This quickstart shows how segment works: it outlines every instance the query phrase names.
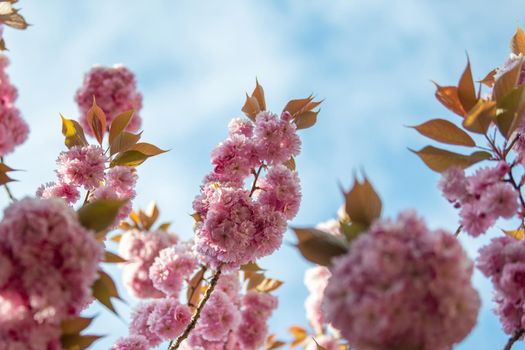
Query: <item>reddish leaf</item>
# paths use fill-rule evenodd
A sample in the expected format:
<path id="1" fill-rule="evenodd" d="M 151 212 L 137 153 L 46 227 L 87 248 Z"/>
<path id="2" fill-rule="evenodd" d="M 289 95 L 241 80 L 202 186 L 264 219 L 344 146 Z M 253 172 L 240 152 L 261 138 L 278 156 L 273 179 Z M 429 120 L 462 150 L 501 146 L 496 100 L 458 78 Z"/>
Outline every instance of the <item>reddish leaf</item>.
<path id="1" fill-rule="evenodd" d="M 254 288 L 259 292 L 269 293 L 276 290 L 277 289 L 283 284 L 283 282 L 275 279 L 269 278 L 265 278 Z"/>
<path id="2" fill-rule="evenodd" d="M 301 113 L 295 118 L 295 122 L 298 130 L 300 129 L 304 129 L 312 127 L 316 122 L 319 111 L 315 112 L 311 111 L 308 111 Z"/>
<path id="3" fill-rule="evenodd" d="M 448 109 L 456 114 L 460 116 L 465 116 L 465 111 L 461 103 L 458 95 L 458 91 L 457 87 L 451 86 L 445 86 L 443 87 L 434 82 L 436 88 L 435 97 Z"/>
<path id="4" fill-rule="evenodd" d="M 61 332 L 63 335 L 66 334 L 77 334 L 84 330 L 85 329 L 90 325 L 94 318 L 86 318 L 78 316 L 76 317 L 70 318 L 63 321 L 62 320 L 61 327 Z"/>
<path id="5" fill-rule="evenodd" d="M 480 82 L 481 83 L 491 88 L 494 86 L 495 80 L 496 69 L 494 69 L 488 73 Z"/>
<path id="6" fill-rule="evenodd" d="M 473 79 L 471 69 L 470 62 L 468 59 L 467 65 L 462 75 L 458 84 L 458 90 L 457 88 L 458 97 L 462 105 L 464 110 L 468 112 L 471 108 L 475 106 L 477 102 L 476 93 Z"/>
<path id="7" fill-rule="evenodd" d="M 515 34 L 512 39 L 511 44 L 511 49 L 514 54 L 518 55 L 520 54 L 525 55 L 525 34 L 520 26 L 518 28 Z"/>
<path id="8" fill-rule="evenodd" d="M 246 94 L 246 100 L 241 110 L 244 112 L 247 117 L 253 121 L 255 121 L 256 117 L 256 116 L 261 110 L 261 108 L 256 98 L 252 96 L 248 96 L 248 94 Z"/>
<path id="9" fill-rule="evenodd" d="M 124 131 L 117 135 L 113 141 L 110 146 L 110 156 L 120 152 L 124 152 L 130 149 L 140 140 L 142 132 L 135 134 Z"/>
<path id="10" fill-rule="evenodd" d="M 434 119 L 426 122 L 413 128 L 423 135 L 440 142 L 448 144 L 459 145 L 471 147 L 475 146 L 474 140 L 464 131 L 449 121 L 442 119 Z"/>
<path id="11" fill-rule="evenodd" d="M 493 156 L 490 153 L 482 151 L 477 151 L 469 155 L 465 155 L 456 153 L 430 146 L 427 146 L 419 151 L 410 150 L 417 154 L 429 168 L 437 172 L 442 172 L 453 166 L 458 166 L 462 168 L 466 168 L 474 164 L 483 160 L 489 159 Z"/>
<path id="12" fill-rule="evenodd" d="M 289 330 L 294 339 L 290 346 L 293 347 L 299 345 L 306 340 L 308 336 L 308 332 L 303 328 L 299 326 L 293 326 L 289 328 Z"/>
<path id="13" fill-rule="evenodd" d="M 95 98 L 93 95 L 93 102 L 92 107 L 88 110 L 86 118 L 89 126 L 91 130 L 95 136 L 99 144 L 102 145 L 103 138 L 106 131 L 106 116 L 102 109 L 96 104 Z"/>
<path id="14" fill-rule="evenodd" d="M 125 130 L 132 118 L 134 113 L 134 110 L 129 110 L 118 115 L 111 123 L 109 133 L 109 145 L 112 145 L 115 140 L 117 137 L 119 135 Z"/>
<path id="15" fill-rule="evenodd" d="M 475 106 L 471 109 L 469 111 L 465 117 L 463 123 L 463 127 L 468 130 L 477 133 L 481 134 L 485 134 L 491 124 L 496 118 L 496 102 L 480 99 Z"/>
<path id="16" fill-rule="evenodd" d="M 503 98 L 501 100 L 498 104 L 497 117 L 496 121 L 498 128 L 503 136 L 507 139 L 510 138 L 513 133 L 522 122 L 523 117 L 525 110 L 525 84 L 521 84 L 518 88 L 514 89 Z"/>
<path id="17" fill-rule="evenodd" d="M 141 152 L 149 157 L 158 155 L 167 152 L 166 150 L 163 150 L 154 145 L 147 143 L 138 143 L 133 146 L 132 146 L 130 150 L 137 151 Z"/>
<path id="18" fill-rule="evenodd" d="M 308 260 L 317 264 L 325 266 L 330 266 L 332 258 L 346 253 L 348 249 L 343 240 L 331 234 L 312 228 L 293 228 L 298 240 L 297 246 L 303 256 Z"/>
<path id="19" fill-rule="evenodd" d="M 111 277 L 108 274 L 101 270 L 99 270 L 99 278 L 95 282 L 92 288 L 93 292 L 93 296 L 111 311 L 117 315 L 116 311 L 111 300 L 113 298 L 121 299 L 118 292 L 115 284 Z"/>
<path id="20" fill-rule="evenodd" d="M 518 81 L 523 63 L 523 58 L 521 58 L 519 62 L 511 69 L 498 78 L 494 85 L 493 92 L 492 91 L 493 98 L 499 105 L 506 96 L 514 90 L 517 86 Z"/>
<path id="21" fill-rule="evenodd" d="M 367 227 L 371 225 L 373 221 L 380 217 L 382 209 L 381 199 L 369 181 L 365 178 L 362 184 L 356 179 L 350 191 L 348 192 L 343 192 L 345 199 L 345 210 L 349 217 L 352 223 L 357 223 L 365 227 Z"/>
<path id="22" fill-rule="evenodd" d="M 62 336 L 60 340 L 62 347 L 66 350 L 81 350 L 86 349 L 92 345 L 96 341 L 103 337 L 102 336 L 90 335 L 85 335 L 74 334 L 70 335 L 66 335 Z"/>
<path id="23" fill-rule="evenodd" d="M 104 262 L 107 263 L 125 263 L 128 261 L 118 255 L 108 251 L 105 251 L 104 258 Z"/>

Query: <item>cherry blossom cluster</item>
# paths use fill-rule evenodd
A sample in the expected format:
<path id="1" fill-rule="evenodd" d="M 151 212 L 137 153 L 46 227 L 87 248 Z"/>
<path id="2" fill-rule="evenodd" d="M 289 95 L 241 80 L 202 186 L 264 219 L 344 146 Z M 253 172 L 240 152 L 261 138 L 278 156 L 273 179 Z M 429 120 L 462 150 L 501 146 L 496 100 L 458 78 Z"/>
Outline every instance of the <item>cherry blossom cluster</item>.
<path id="1" fill-rule="evenodd" d="M 326 320 L 322 308 L 322 304 L 326 287 L 328 283 L 328 280 L 331 275 L 329 269 L 323 266 L 316 266 L 306 270 L 304 278 L 304 282 L 309 292 L 309 294 L 305 302 L 306 316 L 309 322 L 316 334 L 322 334 L 325 332 L 326 324 Z"/>
<path id="2" fill-rule="evenodd" d="M 182 304 L 175 298 L 154 299 L 140 303 L 134 310 L 131 316 L 130 327 L 130 334 L 128 337 L 119 339 L 111 349 L 114 350 L 144 350 L 152 348 L 158 345 L 163 341 L 172 339 L 176 337 L 181 333 L 191 318 L 191 312 L 188 306 Z"/>
<path id="3" fill-rule="evenodd" d="M 57 199 L 31 199 L 27 198 L 11 204 L 5 211 L 0 227 L 0 349 L 27 349 L 31 350 L 52 349 L 60 349 L 60 322 L 77 315 L 92 301 L 91 285 L 96 280 L 98 265 L 102 258 L 103 247 L 97 242 L 93 233 L 83 228 L 79 223 L 75 212 L 62 201 Z"/>
<path id="4" fill-rule="evenodd" d="M 106 114 L 108 126 L 119 113 L 133 109 L 135 113 L 127 127 L 127 131 L 134 132 L 140 128 L 141 122 L 141 118 L 139 112 L 142 106 L 142 96 L 137 89 L 136 82 L 134 75 L 129 69 L 122 65 L 116 65 L 112 67 L 106 67 L 96 66 L 86 73 L 84 79 L 83 84 L 76 93 L 75 99 L 77 103 L 81 114 L 80 121 L 84 129 L 89 135 L 93 136 L 87 120 L 87 114 L 93 103 L 93 97 Z"/>
<path id="5" fill-rule="evenodd" d="M 220 350 L 225 348 L 235 350 L 257 350 L 265 343 L 268 331 L 267 322 L 278 303 L 277 298 L 270 294 L 251 290 L 242 295 L 239 279 L 236 273 L 222 275 L 210 299 L 205 305 L 200 318 L 195 329 L 184 343 L 182 349 L 189 350 Z"/>
<path id="6" fill-rule="evenodd" d="M 477 266 L 483 274 L 491 279 L 494 289 L 494 300 L 496 304 L 495 312 L 499 317 L 503 326 L 503 330 L 508 334 L 513 334 L 517 331 L 525 329 L 525 242 L 517 240 L 511 237 L 499 237 L 493 239 L 490 244 L 481 249 L 477 262 Z"/>
<path id="7" fill-rule="evenodd" d="M 29 131 L 28 125 L 26 123 L 22 118 L 19 109 L 14 105 L 17 98 L 17 90 L 11 83 L 5 71 L 9 62 L 6 56 L 0 53 L 0 156 L 4 156 L 12 152 L 15 147 L 23 143 L 27 138 Z"/>
<path id="8" fill-rule="evenodd" d="M 81 188 L 87 191 L 84 203 L 100 199 L 129 200 L 119 211 L 117 222 L 128 216 L 131 211 L 132 205 L 131 201 L 136 195 L 134 188 L 137 180 L 136 169 L 126 166 L 116 166 L 108 168 L 108 158 L 102 148 L 97 145 L 89 145 L 85 146 L 75 146 L 68 150 L 61 152 L 57 160 L 57 181 L 47 183 L 39 187 L 35 195 L 41 198 L 50 198 L 55 197 L 64 199 L 68 203 L 72 205 L 79 201 Z"/>
<path id="9" fill-rule="evenodd" d="M 165 296 L 177 297 L 182 287 L 182 281 L 190 275 L 197 266 L 197 262 L 191 250 L 191 246 L 182 242 L 177 244 L 178 240 L 176 236 L 165 231 L 159 230 L 151 232 L 133 229 L 123 234 L 119 246 L 119 255 L 127 261 L 122 266 L 124 283 L 129 293 L 139 299 L 152 298 L 161 298 Z"/>
<path id="10" fill-rule="evenodd" d="M 213 171 L 205 177 L 200 193 L 192 204 L 198 218 L 195 226 L 196 236 L 196 249 L 204 261 L 215 267 L 221 266 L 232 269 L 270 254 L 280 247 L 287 221 L 297 214 L 301 197 L 299 181 L 297 173 L 282 164 L 299 154 L 301 143 L 290 113 L 285 112 L 280 116 L 265 111 L 257 113 L 254 124 L 250 120 L 234 119 L 229 126 L 229 136 L 225 141 L 219 144 L 212 154 Z M 251 173 L 255 176 L 251 188 L 244 188 Z M 262 169 L 266 169 L 266 176 L 262 177 Z"/>
<path id="11" fill-rule="evenodd" d="M 472 176 L 466 176 L 464 170 L 458 167 L 450 167 L 444 174 L 439 184 L 444 196 L 460 210 L 461 224 L 464 231 L 473 236 L 478 236 L 486 232 L 490 227 L 494 225 L 497 219 L 501 217 L 507 219 L 514 217 L 517 214 L 519 207 L 518 201 L 519 193 L 510 183 L 502 181 L 509 175 L 511 168 L 506 162 L 502 161 L 495 166 L 480 168 Z"/>
<path id="12" fill-rule="evenodd" d="M 366 233 L 359 236 L 353 241 L 347 254 L 335 258 L 331 270 L 332 275 L 325 290 L 324 309 L 327 320 L 347 339 L 352 347 L 369 350 L 408 348 L 428 350 L 433 349 L 448 349 L 465 338 L 475 325 L 480 305 L 480 298 L 471 285 L 473 265 L 454 236 L 442 230 L 430 231 L 424 222 L 412 212 L 404 212 L 394 221 L 377 221 Z"/>

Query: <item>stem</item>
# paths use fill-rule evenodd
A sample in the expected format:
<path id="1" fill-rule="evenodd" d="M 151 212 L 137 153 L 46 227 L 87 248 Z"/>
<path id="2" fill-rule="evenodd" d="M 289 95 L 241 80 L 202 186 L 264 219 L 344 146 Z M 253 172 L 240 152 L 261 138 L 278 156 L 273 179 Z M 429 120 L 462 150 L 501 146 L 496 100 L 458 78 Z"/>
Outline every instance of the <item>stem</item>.
<path id="1" fill-rule="evenodd" d="M 86 193 L 86 195 L 82 206 L 85 206 L 88 202 L 89 197 L 91 193 L 91 190 L 88 190 Z"/>
<path id="2" fill-rule="evenodd" d="M 463 225 L 460 225 L 455 232 L 455 237 L 458 237 L 461 232 L 463 228 Z"/>
<path id="3" fill-rule="evenodd" d="M 201 313 L 201 312 L 214 290 L 221 274 L 221 266 L 219 266 L 214 274 L 209 286 L 205 293 L 203 298 L 200 302 L 191 320 L 181 335 L 176 339 L 174 343 L 169 346 L 168 350 L 174 350 L 178 349 L 182 342 L 188 337 L 190 333 L 196 325 Z"/>
<path id="4" fill-rule="evenodd" d="M 517 329 L 512 336 L 508 341 L 504 348 L 504 350 L 511 350 L 512 346 L 525 334 L 525 330 L 523 329 Z"/>
<path id="5" fill-rule="evenodd" d="M 264 166 L 264 164 L 260 164 L 262 165 L 258 168 L 257 172 L 254 173 L 255 177 L 252 186 L 249 196 L 251 197 L 257 188 L 256 184 L 257 184 L 258 179 Z"/>

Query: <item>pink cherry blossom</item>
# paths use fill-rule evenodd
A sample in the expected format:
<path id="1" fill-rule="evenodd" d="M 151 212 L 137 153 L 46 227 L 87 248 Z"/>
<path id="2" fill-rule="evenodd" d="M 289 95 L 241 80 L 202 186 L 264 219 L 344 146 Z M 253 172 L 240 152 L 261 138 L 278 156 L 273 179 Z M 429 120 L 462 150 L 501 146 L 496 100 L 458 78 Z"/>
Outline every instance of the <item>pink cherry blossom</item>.
<path id="1" fill-rule="evenodd" d="M 156 307 L 160 302 L 159 300 L 152 300 L 154 301 L 143 302 L 137 305 L 132 312 L 129 327 L 129 332 L 130 336 L 141 336 L 145 338 L 148 344 L 148 347 L 154 347 L 161 343 L 161 339 L 159 335 L 152 331 L 148 322 L 149 317 L 151 316 Z"/>
<path id="2" fill-rule="evenodd" d="M 77 186 L 82 186 L 88 190 L 97 188 L 104 179 L 105 173 L 105 164 L 108 160 L 100 146 L 90 145 L 88 146 L 75 146 L 67 151 L 61 152 L 57 160 L 57 173 L 61 182 Z"/>
<path id="3" fill-rule="evenodd" d="M 190 320 L 192 315 L 189 307 L 180 303 L 177 299 L 171 298 L 165 298 L 155 303 L 155 306 L 148 318 L 147 324 L 150 331 L 154 333 L 162 339 L 167 340 L 174 339 L 180 335 Z"/>
<path id="4" fill-rule="evenodd" d="M 272 207 L 276 211 L 283 212 L 288 220 L 293 219 L 298 212 L 301 199 L 299 180 L 297 173 L 291 171 L 283 165 L 279 165 L 271 168 L 264 179 L 259 185 L 261 191 L 258 197 L 258 203 Z"/>
<path id="5" fill-rule="evenodd" d="M 75 185 L 69 184 L 61 182 L 55 183 L 53 181 L 41 186 L 37 189 L 36 196 L 43 199 L 56 198 L 60 198 L 64 199 L 67 203 L 72 204 L 78 201 L 80 197 L 80 193 Z"/>
<path id="6" fill-rule="evenodd" d="M 5 71 L 9 62 L 6 56 L 2 54 L 0 56 L 0 156 L 4 156 L 12 152 L 15 147 L 23 143 L 27 138 L 29 131 L 28 126 L 21 116 L 21 114 L 14 104 L 17 97 L 17 89 L 11 84 L 10 80 Z"/>
<path id="7" fill-rule="evenodd" d="M 192 250 L 192 243 L 180 243 L 161 250 L 159 254 L 155 259 L 149 270 L 149 276 L 155 288 L 167 295 L 173 296 L 177 296 L 183 285 L 184 280 L 190 277 L 191 273 L 196 269 L 198 262 L 195 255 Z"/>
<path id="8" fill-rule="evenodd" d="M 149 345 L 145 337 L 138 335 L 134 335 L 136 336 L 131 336 L 124 338 L 119 339 L 110 349 L 111 350 L 149 350 Z"/>
<path id="9" fill-rule="evenodd" d="M 164 294 L 155 288 L 151 280 L 149 271 L 160 251 L 176 243 L 178 237 L 161 230 L 149 232 L 144 232 L 136 230 L 131 230 L 122 235 L 119 246 L 119 254 L 128 261 L 122 265 L 124 282 L 130 294 L 138 298 L 161 298 Z"/>
<path id="10" fill-rule="evenodd" d="M 296 132 L 296 125 L 287 119 L 280 119 L 277 115 L 264 111 L 259 113 L 256 117 L 254 133 L 256 146 L 261 158 L 271 165 L 280 164 L 299 154 L 301 142 Z"/>
<path id="11" fill-rule="evenodd" d="M 477 266 L 483 274 L 491 279 L 494 287 L 494 300 L 496 304 L 495 312 L 499 317 L 504 330 L 508 334 L 512 334 L 517 330 L 525 327 L 525 246 L 525 242 L 509 237 L 500 237 L 494 239 L 486 246 L 481 249 L 477 261 Z"/>
<path id="12" fill-rule="evenodd" d="M 121 65 L 116 65 L 112 67 L 102 67 L 98 66 L 91 69 L 84 77 L 83 84 L 77 92 L 75 98 L 81 114 L 80 121 L 86 134 L 93 136 L 86 119 L 87 113 L 92 106 L 94 97 L 98 106 L 105 112 L 108 126 L 118 114 L 130 110 L 134 110 L 135 112 L 126 130 L 131 132 L 135 132 L 140 128 L 141 120 L 139 113 L 142 106 L 142 96 L 137 89 L 135 78 L 133 73 L 127 68 Z"/>
<path id="13" fill-rule="evenodd" d="M 0 342 L 15 347 L 19 341 L 29 345 L 23 349 L 58 349 L 61 321 L 79 314 L 92 299 L 91 287 L 97 276 L 98 265 L 102 259 L 102 247 L 96 240 L 94 234 L 83 228 L 78 221 L 76 213 L 60 199 L 33 199 L 27 198 L 11 204 L 5 211 L 3 220 L 0 224 L 0 250 L 2 254 L 2 287 L 0 294 Z"/>
<path id="14" fill-rule="evenodd" d="M 240 321 L 240 313 L 238 309 L 225 293 L 216 290 L 211 296 L 202 311 L 197 326 L 203 338 L 209 341 L 220 341 L 225 339 L 230 331 L 236 328 Z"/>
<path id="15" fill-rule="evenodd" d="M 348 254 L 335 259 L 331 277 L 325 290 L 324 309 L 327 318 L 349 342 L 352 347 L 374 350 L 400 348 L 435 349 L 448 349 L 465 338 L 475 325 L 480 305 L 480 298 L 471 283 L 473 265 L 455 237 L 443 231 L 430 231 L 422 220 L 409 211 L 400 215 L 396 221 L 381 221 L 373 225 L 367 234 L 360 235 L 353 243 Z"/>

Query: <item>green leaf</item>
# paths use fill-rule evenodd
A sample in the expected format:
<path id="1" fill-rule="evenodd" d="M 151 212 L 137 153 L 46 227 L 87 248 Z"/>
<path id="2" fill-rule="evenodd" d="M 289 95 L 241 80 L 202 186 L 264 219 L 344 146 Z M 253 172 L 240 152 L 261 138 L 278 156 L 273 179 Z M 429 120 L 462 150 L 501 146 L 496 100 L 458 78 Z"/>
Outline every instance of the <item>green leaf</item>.
<path id="1" fill-rule="evenodd" d="M 89 145 L 85 137 L 84 132 L 82 128 L 79 123 L 75 121 L 70 119 L 66 119 L 61 113 L 60 115 L 62 122 L 62 133 L 65 137 L 65 145 L 69 148 L 76 146 L 84 146 Z"/>
<path id="2" fill-rule="evenodd" d="M 96 232 L 100 232 L 111 226 L 115 221 L 120 208 L 128 201 L 126 200 L 116 200 L 102 199 L 87 204 L 78 210 L 79 223 L 86 228 Z"/>
<path id="3" fill-rule="evenodd" d="M 356 222 L 355 222 L 348 223 L 340 221 L 341 231 L 345 237 L 348 242 L 350 242 L 366 231 L 368 227 L 360 223 Z"/>
<path id="4" fill-rule="evenodd" d="M 427 146 L 419 151 L 410 150 L 418 155 L 429 168 L 437 172 L 442 172 L 453 166 L 458 166 L 462 168 L 466 168 L 478 162 L 489 159 L 493 156 L 489 153 L 484 151 L 476 151 L 469 155 L 465 155 L 456 153 L 430 146 Z"/>
<path id="5" fill-rule="evenodd" d="M 477 101 L 476 93 L 469 60 L 467 60 L 467 65 L 462 75 L 458 84 L 458 88 L 457 90 L 459 99 L 462 105 L 464 110 L 468 112 L 470 109 L 476 105 Z"/>
<path id="6" fill-rule="evenodd" d="M 298 240 L 297 246 L 304 258 L 319 265 L 330 266 L 332 258 L 344 254 L 348 251 L 348 247 L 343 240 L 333 235 L 314 228 L 293 228 Z"/>
<path id="7" fill-rule="evenodd" d="M 101 270 L 98 270 L 99 278 L 95 282 L 92 287 L 94 297 L 116 315 L 118 315 L 114 307 L 111 298 L 121 299 L 115 284 L 111 277 L 108 274 Z"/>
<path id="8" fill-rule="evenodd" d="M 498 105 L 497 116 L 497 126 L 501 133 L 506 139 L 510 138 L 512 134 L 520 124 L 522 120 L 522 117 L 525 106 L 525 84 L 521 84 L 518 88 L 514 89 L 503 98 Z"/>
<path id="9" fill-rule="evenodd" d="M 449 121 L 442 119 L 433 119 L 414 127 L 420 134 L 442 143 L 471 147 L 475 147 L 475 141 L 464 131 Z"/>
<path id="10" fill-rule="evenodd" d="M 352 223 L 356 223 L 366 228 L 367 228 L 381 215 L 382 207 L 381 199 L 369 181 L 365 178 L 362 184 L 356 179 L 350 191 L 348 192 L 343 192 L 345 199 L 345 210 L 349 217 Z"/>
<path id="11" fill-rule="evenodd" d="M 134 167 L 139 165 L 143 163 L 149 156 L 139 151 L 135 150 L 129 150 L 118 154 L 110 163 L 110 167 L 119 166 L 125 166 Z"/>
<path id="12" fill-rule="evenodd" d="M 109 144 L 112 145 L 116 138 L 125 130 L 132 118 L 134 113 L 134 110 L 129 110 L 118 115 L 112 122 L 110 126 L 109 135 Z"/>

